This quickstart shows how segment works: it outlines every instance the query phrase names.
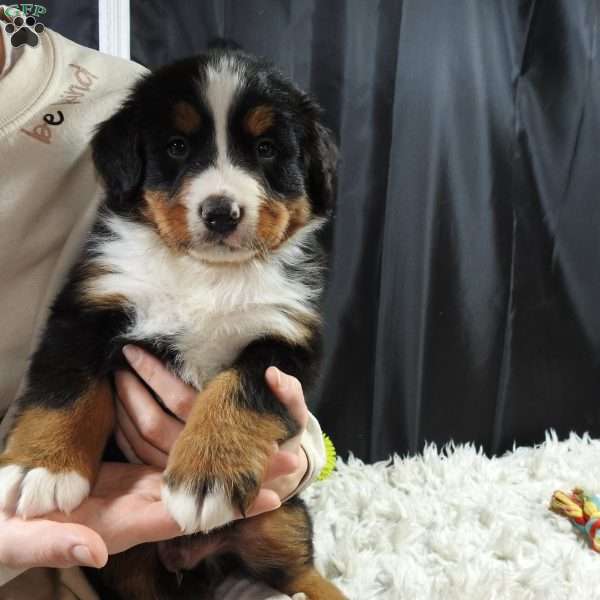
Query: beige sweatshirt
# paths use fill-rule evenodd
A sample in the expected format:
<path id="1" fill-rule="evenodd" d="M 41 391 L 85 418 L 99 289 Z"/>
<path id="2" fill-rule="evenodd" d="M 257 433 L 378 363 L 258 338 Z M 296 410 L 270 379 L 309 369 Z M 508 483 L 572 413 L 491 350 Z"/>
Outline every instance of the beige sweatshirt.
<path id="1" fill-rule="evenodd" d="M 78 45 L 46 28 L 37 47 L 24 46 L 9 53 L 7 64 L 0 78 L 0 415 L 7 410 L 23 383 L 28 357 L 35 347 L 51 301 L 58 291 L 91 225 L 102 191 L 94 170 L 88 143 L 96 125 L 115 111 L 131 84 L 147 70 L 137 64 L 103 54 Z M 325 465 L 325 453 L 319 425 L 312 414 L 302 444 L 308 457 L 309 469 L 298 491 L 307 486 Z M 0 30 L 6 49 L 11 49 L 1 21 Z"/>

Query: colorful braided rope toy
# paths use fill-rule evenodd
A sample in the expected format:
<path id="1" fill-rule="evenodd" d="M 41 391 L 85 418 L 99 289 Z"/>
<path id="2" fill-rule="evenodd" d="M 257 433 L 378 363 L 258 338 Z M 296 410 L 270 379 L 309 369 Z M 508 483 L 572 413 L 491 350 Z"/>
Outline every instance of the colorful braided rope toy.
<path id="1" fill-rule="evenodd" d="M 568 517 L 576 528 L 587 537 L 593 550 L 600 553 L 600 496 L 587 494 L 583 489 L 575 488 L 570 495 L 560 491 L 554 492 L 550 505 L 550 510 L 564 516 Z"/>
<path id="2" fill-rule="evenodd" d="M 323 432 L 323 438 L 325 447 L 326 455 L 326 464 L 320 472 L 317 478 L 318 482 L 327 479 L 332 473 L 335 468 L 336 462 L 336 451 L 333 443 L 331 439 Z"/>

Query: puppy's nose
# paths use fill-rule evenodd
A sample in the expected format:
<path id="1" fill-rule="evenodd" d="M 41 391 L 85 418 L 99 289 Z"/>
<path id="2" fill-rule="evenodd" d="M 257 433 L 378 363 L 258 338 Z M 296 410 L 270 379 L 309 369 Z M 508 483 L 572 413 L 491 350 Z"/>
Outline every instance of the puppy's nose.
<path id="1" fill-rule="evenodd" d="M 202 204 L 200 208 L 200 215 L 206 227 L 211 231 L 222 234 L 228 233 L 234 230 L 241 219 L 242 211 L 238 204 L 226 196 L 209 196 Z"/>

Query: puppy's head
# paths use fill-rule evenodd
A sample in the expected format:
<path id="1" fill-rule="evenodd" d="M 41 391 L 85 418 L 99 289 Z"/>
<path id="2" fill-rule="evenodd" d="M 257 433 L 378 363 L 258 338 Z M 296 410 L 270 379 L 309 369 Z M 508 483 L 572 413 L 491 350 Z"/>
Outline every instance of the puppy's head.
<path id="1" fill-rule="evenodd" d="M 330 133 L 319 121 L 320 111 L 313 101 L 270 66 L 240 51 L 214 50 L 206 54 L 162 68 L 139 83 L 119 112 L 101 125 L 93 140 L 94 161 L 108 191 L 107 204 L 117 212 L 131 216 L 154 228 L 172 251 L 185 253 L 207 262 L 240 262 L 276 251 L 298 232 L 323 220 L 332 208 L 337 151 Z"/>

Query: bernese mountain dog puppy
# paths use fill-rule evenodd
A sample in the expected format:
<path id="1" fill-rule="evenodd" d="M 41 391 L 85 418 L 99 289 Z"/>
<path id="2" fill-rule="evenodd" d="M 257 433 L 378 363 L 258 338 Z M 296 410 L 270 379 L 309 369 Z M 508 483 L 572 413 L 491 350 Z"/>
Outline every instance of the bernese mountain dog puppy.
<path id="1" fill-rule="evenodd" d="M 31 518 L 57 509 L 69 513 L 88 496 L 115 422 L 113 372 L 126 366 L 121 349 L 128 342 L 146 347 L 200 392 L 184 429 L 169 455 L 162 495 L 169 512 L 189 537 L 168 543 L 141 547 L 110 560 L 102 582 L 107 596 L 131 599 L 200 597 L 198 587 L 206 575 L 234 564 L 286 594 L 305 593 L 311 600 L 343 599 L 342 594 L 314 570 L 310 516 L 298 498 L 267 514 L 230 523 L 236 508 L 244 514 L 257 495 L 272 447 L 298 433 L 298 426 L 265 384 L 265 369 L 273 364 L 309 386 L 318 370 L 324 257 L 318 234 L 332 211 L 337 151 L 330 132 L 321 124 L 319 106 L 271 66 L 239 50 L 218 48 L 160 69 L 139 81 L 118 112 L 99 126 L 92 143 L 94 163 L 108 191 L 80 257 L 54 303 L 37 351 L 32 358 L 26 387 L 0 459 L 0 509 Z M 193 568 L 203 576 L 179 578 L 171 573 Z"/>

